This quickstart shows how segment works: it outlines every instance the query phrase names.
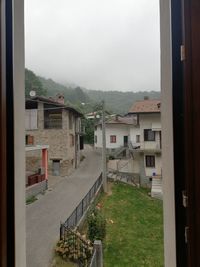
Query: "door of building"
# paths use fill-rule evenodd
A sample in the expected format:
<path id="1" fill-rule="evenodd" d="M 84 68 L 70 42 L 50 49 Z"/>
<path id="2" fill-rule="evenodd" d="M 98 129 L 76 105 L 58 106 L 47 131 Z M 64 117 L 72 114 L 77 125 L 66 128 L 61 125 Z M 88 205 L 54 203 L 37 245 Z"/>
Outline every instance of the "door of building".
<path id="1" fill-rule="evenodd" d="M 60 160 L 53 160 L 52 165 L 53 165 L 52 168 L 53 176 L 59 176 L 60 174 Z"/>
<path id="2" fill-rule="evenodd" d="M 127 147 L 128 145 L 128 136 L 124 136 L 124 147 Z"/>

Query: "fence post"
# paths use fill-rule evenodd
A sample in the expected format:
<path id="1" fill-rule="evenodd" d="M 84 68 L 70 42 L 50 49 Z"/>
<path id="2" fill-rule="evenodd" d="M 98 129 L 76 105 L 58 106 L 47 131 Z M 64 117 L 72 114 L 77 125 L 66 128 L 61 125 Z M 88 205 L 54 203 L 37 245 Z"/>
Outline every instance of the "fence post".
<path id="1" fill-rule="evenodd" d="M 103 267 L 103 257 L 102 244 L 101 240 L 95 240 L 94 243 L 94 248 L 96 251 L 96 261 L 97 267 Z"/>
<path id="2" fill-rule="evenodd" d="M 60 222 L 60 240 L 64 239 L 63 238 L 63 234 L 64 224 L 63 226 L 62 222 Z"/>
<path id="3" fill-rule="evenodd" d="M 82 204 L 82 212 L 81 217 L 83 215 L 84 211 L 84 199 L 83 197 Z"/>

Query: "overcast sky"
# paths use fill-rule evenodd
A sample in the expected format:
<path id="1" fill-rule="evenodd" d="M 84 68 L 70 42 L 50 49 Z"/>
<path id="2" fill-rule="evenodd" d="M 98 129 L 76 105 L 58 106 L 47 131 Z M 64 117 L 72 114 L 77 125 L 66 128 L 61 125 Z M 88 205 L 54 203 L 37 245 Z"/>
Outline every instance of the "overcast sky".
<path id="1" fill-rule="evenodd" d="M 25 0 L 25 36 L 26 58 L 26 66 L 38 74 L 47 78 L 51 78 L 63 84 L 67 82 L 74 83 L 90 89 L 132 91 L 147 90 L 160 90 L 160 69 L 159 18 L 159 0 Z"/>

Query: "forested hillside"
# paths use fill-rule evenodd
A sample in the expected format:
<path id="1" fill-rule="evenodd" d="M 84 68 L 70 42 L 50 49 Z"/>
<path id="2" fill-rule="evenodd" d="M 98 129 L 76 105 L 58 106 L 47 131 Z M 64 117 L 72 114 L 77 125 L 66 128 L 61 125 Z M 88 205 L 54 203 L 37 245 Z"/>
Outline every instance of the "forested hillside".
<path id="1" fill-rule="evenodd" d="M 147 92 L 130 92 L 108 91 L 102 91 L 90 90 L 76 86 L 72 87 L 68 85 L 66 86 L 56 82 L 51 79 L 46 79 L 42 77 L 37 76 L 31 71 L 26 69 L 25 76 L 25 80 L 26 96 L 29 96 L 29 92 L 32 90 L 35 90 L 37 95 L 53 96 L 58 93 L 64 93 L 66 103 L 70 103 L 73 105 L 82 109 L 82 111 L 89 112 L 95 109 L 96 104 L 100 102 L 101 100 L 105 100 L 106 105 L 106 109 L 111 112 L 119 114 L 123 114 L 127 113 L 133 103 L 138 100 L 142 100 L 146 96 L 152 99 L 155 98 L 160 98 L 160 92 L 155 91 Z M 86 105 L 82 106 L 81 103 L 86 103 Z"/>
<path id="2" fill-rule="evenodd" d="M 149 92 L 129 92 L 109 91 L 103 91 L 89 90 L 85 90 L 92 101 L 96 102 L 100 101 L 104 99 L 106 103 L 106 108 L 116 113 L 122 114 L 127 113 L 134 101 L 143 100 L 145 96 L 147 96 L 151 99 L 156 99 L 160 98 L 160 92 L 153 91 Z"/>

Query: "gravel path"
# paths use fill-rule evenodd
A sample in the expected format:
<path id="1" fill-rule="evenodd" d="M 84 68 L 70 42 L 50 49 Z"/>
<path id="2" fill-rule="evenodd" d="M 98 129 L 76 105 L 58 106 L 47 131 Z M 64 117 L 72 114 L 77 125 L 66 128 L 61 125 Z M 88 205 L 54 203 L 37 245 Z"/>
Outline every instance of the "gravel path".
<path id="1" fill-rule="evenodd" d="M 74 171 L 73 174 L 57 183 L 52 191 L 48 191 L 35 202 L 27 206 L 26 213 L 26 234 L 27 236 L 26 241 L 27 267 L 49 267 L 52 255 L 53 248 L 59 237 L 59 229 L 60 221 L 65 221 L 92 186 L 101 173 L 101 155 L 88 146 L 86 146 L 84 153 L 86 157 L 77 170 Z"/>

